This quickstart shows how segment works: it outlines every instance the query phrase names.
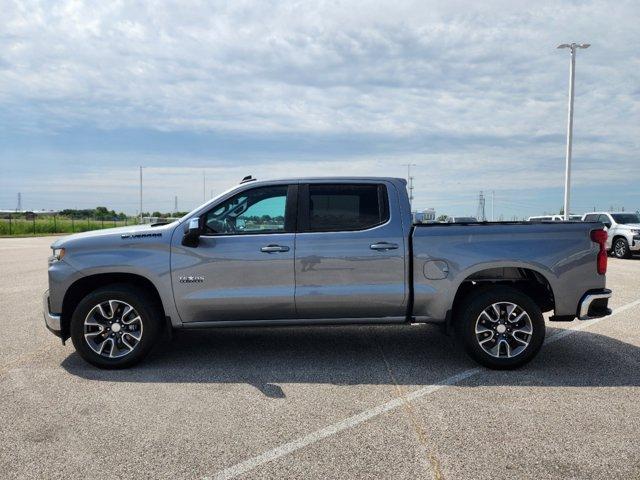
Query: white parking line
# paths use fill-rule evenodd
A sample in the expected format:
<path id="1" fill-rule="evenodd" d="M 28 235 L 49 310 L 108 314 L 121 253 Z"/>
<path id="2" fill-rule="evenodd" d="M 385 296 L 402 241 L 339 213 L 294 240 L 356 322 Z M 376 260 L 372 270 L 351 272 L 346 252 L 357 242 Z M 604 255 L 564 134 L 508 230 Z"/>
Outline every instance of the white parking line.
<path id="1" fill-rule="evenodd" d="M 445 387 L 453 385 L 487 370 L 479 367 L 470 369 L 449 377 L 438 383 L 425 386 L 407 394 L 404 399 L 396 398 L 385 403 L 372 408 L 279 446 L 220 471 L 212 477 L 204 477 L 204 480 L 224 480 L 231 479 L 248 472 L 264 464 L 285 456 L 321 440 L 363 423 L 371 419 L 402 406 L 404 401 L 411 402 L 437 391 Z M 585 329 L 606 319 L 640 305 L 640 299 L 614 309 L 610 316 L 582 322 L 577 327 L 565 330 L 548 338 L 544 344 L 551 344 L 574 333 Z"/>

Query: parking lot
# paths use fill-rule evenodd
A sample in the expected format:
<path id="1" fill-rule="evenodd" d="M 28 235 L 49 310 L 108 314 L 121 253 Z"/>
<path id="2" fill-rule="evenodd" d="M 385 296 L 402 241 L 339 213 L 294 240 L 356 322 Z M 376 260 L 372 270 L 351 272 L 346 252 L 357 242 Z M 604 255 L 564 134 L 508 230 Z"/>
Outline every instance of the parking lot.
<path id="1" fill-rule="evenodd" d="M 46 288 L 46 260 L 52 238 L 0 239 L 0 469 L 2 478 L 464 478 L 640 478 L 640 259 L 609 260 L 608 286 L 613 289 L 612 316 L 600 321 L 547 324 L 547 343 L 532 364 L 513 372 L 497 372 L 479 368 L 454 346 L 452 340 L 434 326 L 315 327 L 263 329 L 231 329 L 183 332 L 161 346 L 139 367 L 124 371 L 100 371 L 81 361 L 69 341 L 65 347 L 43 327 L 40 296 Z"/>

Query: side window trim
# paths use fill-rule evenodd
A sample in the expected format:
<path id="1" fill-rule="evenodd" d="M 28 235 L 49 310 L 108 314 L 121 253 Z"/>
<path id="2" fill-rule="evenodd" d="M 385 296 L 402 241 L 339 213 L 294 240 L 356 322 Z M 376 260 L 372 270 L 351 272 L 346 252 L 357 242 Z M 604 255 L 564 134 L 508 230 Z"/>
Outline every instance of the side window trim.
<path id="1" fill-rule="evenodd" d="M 391 221 L 390 198 L 388 185 L 384 183 L 373 182 L 353 183 L 321 182 L 319 183 L 308 183 L 300 184 L 298 190 L 298 196 L 297 227 L 296 232 L 301 233 L 329 233 L 352 232 L 366 231 L 374 229 L 387 224 Z M 384 220 L 376 224 L 362 228 L 346 229 L 310 230 L 309 224 L 310 210 L 309 202 L 310 198 L 309 185 L 375 185 L 378 189 L 378 197 L 380 212 Z"/>
<path id="2" fill-rule="evenodd" d="M 281 231 L 272 231 L 260 232 L 260 231 L 244 233 L 202 233 L 201 236 L 206 238 L 213 237 L 264 235 L 274 235 L 290 233 L 295 233 L 297 224 L 297 210 L 298 184 L 285 184 L 279 185 L 263 185 L 250 188 L 235 193 L 207 210 L 198 217 L 204 220 L 209 213 L 216 209 L 223 203 L 242 193 L 248 193 L 254 190 L 265 188 L 281 186 L 287 186 L 287 193 L 285 203 L 285 228 Z"/>

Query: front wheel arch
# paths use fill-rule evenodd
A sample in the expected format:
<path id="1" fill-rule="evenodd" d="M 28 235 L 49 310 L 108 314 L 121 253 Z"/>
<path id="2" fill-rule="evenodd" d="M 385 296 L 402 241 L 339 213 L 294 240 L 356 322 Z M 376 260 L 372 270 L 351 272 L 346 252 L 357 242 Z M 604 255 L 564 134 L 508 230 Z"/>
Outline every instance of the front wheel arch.
<path id="1" fill-rule="evenodd" d="M 128 273 L 104 273 L 86 276 L 79 279 L 70 286 L 65 293 L 63 300 L 61 316 L 61 336 L 64 341 L 70 337 L 70 327 L 71 319 L 75 310 L 82 299 L 92 292 L 107 285 L 118 284 L 130 285 L 143 291 L 150 297 L 160 310 L 163 319 L 166 315 L 161 297 L 155 285 L 148 279 L 140 275 Z"/>

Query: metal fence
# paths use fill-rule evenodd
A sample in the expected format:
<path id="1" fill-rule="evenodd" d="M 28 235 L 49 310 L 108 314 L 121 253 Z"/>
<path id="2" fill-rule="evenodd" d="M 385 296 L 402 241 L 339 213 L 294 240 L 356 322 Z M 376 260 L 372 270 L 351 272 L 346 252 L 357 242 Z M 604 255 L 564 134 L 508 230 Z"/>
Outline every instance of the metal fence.
<path id="1" fill-rule="evenodd" d="M 0 235 L 6 236 L 11 235 L 31 235 L 65 233 L 73 233 L 138 224 L 139 218 L 118 218 L 90 217 L 82 218 L 64 217 L 56 215 L 40 216 L 34 215 L 30 217 L 9 215 L 5 215 L 0 220 Z"/>

